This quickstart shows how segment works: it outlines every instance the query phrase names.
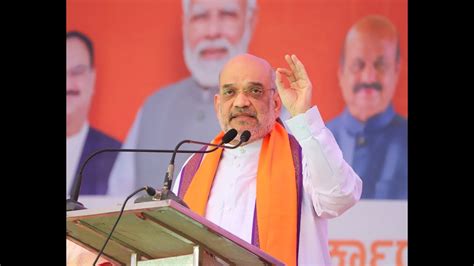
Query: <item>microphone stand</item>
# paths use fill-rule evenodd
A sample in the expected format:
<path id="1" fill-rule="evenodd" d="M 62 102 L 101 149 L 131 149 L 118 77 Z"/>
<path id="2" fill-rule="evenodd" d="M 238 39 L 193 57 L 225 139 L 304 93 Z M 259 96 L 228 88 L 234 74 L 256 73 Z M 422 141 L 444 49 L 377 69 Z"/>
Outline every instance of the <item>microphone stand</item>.
<path id="1" fill-rule="evenodd" d="M 225 144 L 233 140 L 237 134 L 237 132 L 235 129 L 231 129 L 224 135 L 220 144 L 205 143 L 203 142 L 188 140 L 181 141 L 175 148 L 175 152 L 178 151 L 179 147 L 185 143 L 199 144 L 203 145 L 212 146 L 216 147 L 207 151 L 200 151 L 195 153 L 209 153 L 214 151 L 219 148 L 234 149 L 238 147 L 243 143 L 248 141 L 251 135 L 249 131 L 245 130 L 241 135 L 240 140 L 238 144 L 234 146 L 225 146 Z M 174 169 L 174 160 L 177 153 L 173 153 L 165 178 L 164 184 L 161 191 L 158 192 L 159 200 L 163 200 L 170 199 L 175 201 L 188 208 L 189 208 L 183 200 L 176 195 L 170 190 L 172 182 Z M 149 196 L 144 196 L 138 199 L 134 202 L 143 202 L 153 200 L 158 200 L 155 195 L 152 200 Z"/>
<path id="2" fill-rule="evenodd" d="M 155 196 L 147 196 L 136 199 L 134 203 L 156 200 L 160 200 L 171 199 L 187 207 L 187 205 L 177 196 L 170 190 L 174 168 L 174 159 L 177 153 L 209 153 L 221 148 L 235 149 L 250 138 L 250 132 L 244 131 L 241 136 L 240 141 L 236 146 L 228 146 L 222 145 L 233 140 L 237 134 L 236 129 L 231 129 L 223 135 L 223 140 L 221 144 L 215 144 L 189 140 L 181 141 L 174 150 L 139 149 L 102 149 L 95 152 L 86 159 L 82 165 L 76 179 L 70 198 L 66 200 L 66 211 L 70 211 L 86 209 L 83 204 L 78 201 L 83 176 L 83 172 L 88 162 L 94 157 L 105 152 L 137 152 L 160 153 L 173 153 L 172 159 L 165 177 L 165 181 L 162 189 L 155 194 Z M 185 143 L 190 143 L 212 146 L 216 147 L 208 151 L 194 150 L 178 150 L 180 146 Z"/>
<path id="3" fill-rule="evenodd" d="M 167 150 L 145 149 L 102 149 L 97 151 L 92 154 L 84 161 L 76 178 L 70 198 L 66 200 L 66 211 L 70 211 L 86 209 L 83 204 L 78 201 L 78 199 L 80 192 L 81 185 L 83 177 L 83 172 L 86 166 L 91 159 L 100 154 L 106 152 L 137 152 L 160 153 L 174 153 L 174 150 Z M 195 150 L 182 150 L 176 152 L 183 153 L 195 153 Z"/>

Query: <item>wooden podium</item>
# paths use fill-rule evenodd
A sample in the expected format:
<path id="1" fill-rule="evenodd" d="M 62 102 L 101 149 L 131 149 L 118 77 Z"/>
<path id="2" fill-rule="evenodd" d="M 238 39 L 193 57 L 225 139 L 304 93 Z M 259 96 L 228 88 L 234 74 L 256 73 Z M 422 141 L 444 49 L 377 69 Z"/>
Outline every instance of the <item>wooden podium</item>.
<path id="1" fill-rule="evenodd" d="M 104 251 L 103 257 L 112 262 L 123 265 L 261 265 L 284 265 L 283 263 L 267 254 L 258 248 L 248 243 L 186 208 L 171 200 L 128 204 L 115 230 Z M 97 254 L 108 236 L 119 214 L 121 206 L 108 209 L 98 210 L 87 209 L 67 212 L 67 225 L 66 238 L 87 249 Z"/>

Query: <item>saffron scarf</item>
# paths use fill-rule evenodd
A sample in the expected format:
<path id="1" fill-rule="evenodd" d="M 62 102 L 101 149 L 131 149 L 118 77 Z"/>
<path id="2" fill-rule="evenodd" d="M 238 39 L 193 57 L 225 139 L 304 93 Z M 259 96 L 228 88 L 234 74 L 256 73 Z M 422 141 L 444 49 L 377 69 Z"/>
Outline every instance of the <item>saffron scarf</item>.
<path id="1" fill-rule="evenodd" d="M 297 265 L 297 187 L 294 167 L 288 135 L 285 129 L 279 123 L 275 123 L 273 129 L 263 140 L 260 152 L 257 174 L 256 207 L 260 248 L 269 254 L 282 261 L 287 265 Z M 183 199 L 193 211 L 204 217 L 213 182 L 222 153 L 222 148 L 205 156 L 199 168 L 193 178 Z M 224 132 L 222 132 L 211 142 L 215 144 L 220 143 Z"/>

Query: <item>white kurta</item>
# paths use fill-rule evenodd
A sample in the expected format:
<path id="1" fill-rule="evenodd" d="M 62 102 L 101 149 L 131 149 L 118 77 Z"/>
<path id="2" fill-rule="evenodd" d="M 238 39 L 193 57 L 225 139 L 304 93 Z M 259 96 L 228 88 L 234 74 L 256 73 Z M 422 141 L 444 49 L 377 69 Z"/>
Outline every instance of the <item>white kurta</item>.
<path id="1" fill-rule="evenodd" d="M 330 130 L 326 128 L 324 123 L 316 106 L 304 113 L 284 121 L 302 148 L 303 193 L 301 209 L 301 217 L 298 261 L 298 265 L 330 265 L 331 261 L 328 248 L 328 241 L 327 218 L 339 216 L 359 200 L 362 189 L 362 181 L 349 165 L 343 159 L 342 154 Z M 205 217 L 209 220 L 251 244 L 252 231 L 256 194 L 256 179 L 259 153 L 262 142 L 261 140 L 234 150 L 224 150 L 221 160 L 219 164 L 210 194 Z M 181 176 L 181 172 L 174 182 L 173 192 L 177 193 Z"/>

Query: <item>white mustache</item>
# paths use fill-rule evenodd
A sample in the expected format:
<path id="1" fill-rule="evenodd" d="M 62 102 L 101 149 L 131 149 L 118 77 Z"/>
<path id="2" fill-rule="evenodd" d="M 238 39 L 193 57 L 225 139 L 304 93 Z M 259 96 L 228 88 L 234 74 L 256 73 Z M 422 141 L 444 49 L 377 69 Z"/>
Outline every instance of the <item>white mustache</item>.
<path id="1" fill-rule="evenodd" d="M 183 36 L 184 41 L 184 45 L 183 49 L 185 62 L 192 75 L 198 82 L 201 86 L 218 87 L 218 76 L 221 69 L 228 60 L 234 56 L 246 52 L 250 39 L 251 31 L 247 24 L 244 33 L 239 42 L 232 45 L 230 41 L 223 37 L 211 40 L 207 39 L 203 39 L 192 49 L 186 35 Z M 226 53 L 219 59 L 213 59 L 205 60 L 200 56 L 206 49 L 225 49 Z"/>
<path id="2" fill-rule="evenodd" d="M 220 38 L 216 40 L 204 40 L 199 43 L 198 44 L 195 48 L 194 50 L 195 54 L 199 54 L 199 55 L 204 51 L 208 49 L 225 49 L 227 54 L 232 47 L 232 46 L 225 38 Z M 218 61 L 220 60 L 215 60 Z"/>

